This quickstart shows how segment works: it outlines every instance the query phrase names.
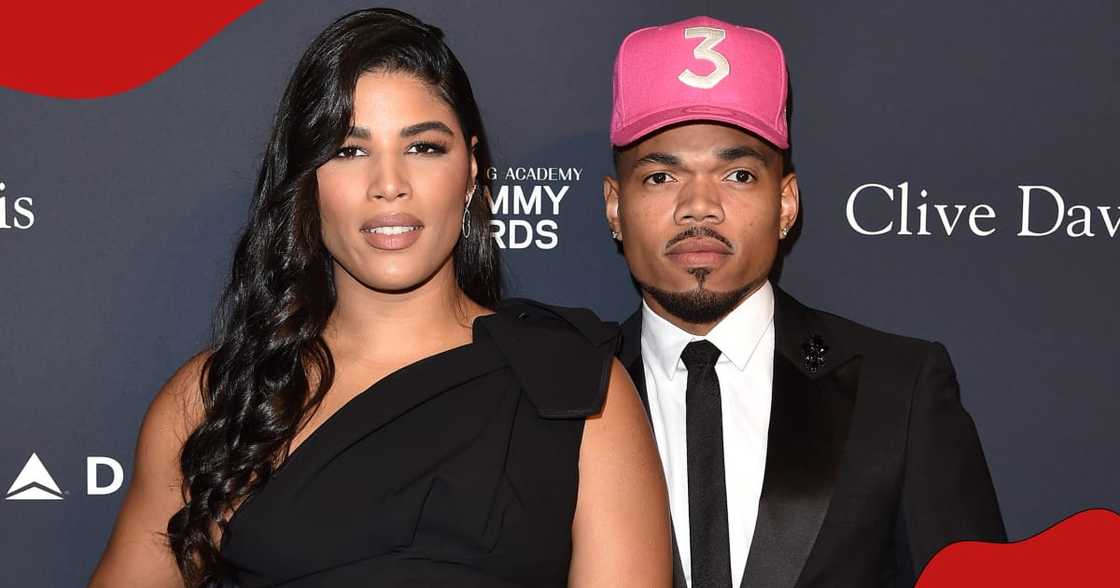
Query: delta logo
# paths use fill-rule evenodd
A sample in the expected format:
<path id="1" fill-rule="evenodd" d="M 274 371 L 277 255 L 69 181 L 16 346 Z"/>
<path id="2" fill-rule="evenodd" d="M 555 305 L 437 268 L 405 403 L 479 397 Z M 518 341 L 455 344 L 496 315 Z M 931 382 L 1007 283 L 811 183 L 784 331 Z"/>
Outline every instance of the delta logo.
<path id="1" fill-rule="evenodd" d="M 36 453 L 32 454 L 8 489 L 5 500 L 33 501 L 54 500 L 63 500 L 66 493 L 61 488 Z M 103 456 L 88 456 L 86 460 L 87 480 L 86 494 L 91 496 L 112 494 L 120 489 L 124 482 L 123 468 L 117 460 Z M 107 468 L 110 475 L 108 483 L 104 483 L 100 473 Z"/>

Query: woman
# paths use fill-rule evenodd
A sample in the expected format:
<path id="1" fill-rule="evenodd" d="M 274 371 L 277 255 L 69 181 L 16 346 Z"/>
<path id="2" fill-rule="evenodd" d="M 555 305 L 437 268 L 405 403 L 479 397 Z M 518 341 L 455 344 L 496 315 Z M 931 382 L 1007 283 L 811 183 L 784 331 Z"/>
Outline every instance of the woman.
<path id="1" fill-rule="evenodd" d="M 132 483 L 92 585 L 388 586 L 397 585 L 515 586 L 669 586 L 670 544 L 663 480 L 646 418 L 627 374 L 612 357 L 615 332 L 588 312 L 526 303 L 500 305 L 497 258 L 478 172 L 485 150 L 479 114 L 467 78 L 437 29 L 395 10 L 365 10 L 338 19 L 313 42 L 297 67 L 279 107 L 248 226 L 239 244 L 221 311 L 221 327 L 211 350 L 188 361 L 159 393 L 142 424 Z"/>

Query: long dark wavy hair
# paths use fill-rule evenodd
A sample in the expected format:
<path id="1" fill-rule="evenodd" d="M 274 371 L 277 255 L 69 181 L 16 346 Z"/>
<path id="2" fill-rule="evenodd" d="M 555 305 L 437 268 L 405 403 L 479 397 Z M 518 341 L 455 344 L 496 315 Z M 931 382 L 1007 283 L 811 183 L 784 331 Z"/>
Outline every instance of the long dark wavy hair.
<path id="1" fill-rule="evenodd" d="M 183 577 L 190 586 L 217 586 L 228 573 L 217 539 L 230 512 L 271 477 L 298 430 L 317 407 L 334 379 L 334 362 L 322 334 L 337 301 L 330 256 L 321 239 L 315 170 L 333 157 L 342 144 L 351 124 L 354 91 L 360 74 L 373 71 L 402 72 L 424 80 L 454 110 L 469 149 L 471 136 L 479 139 L 474 151 L 481 171 L 490 165 L 480 116 L 466 72 L 443 40 L 443 32 L 405 13 L 388 9 L 368 9 L 348 14 L 335 21 L 312 42 L 300 60 L 281 99 L 261 168 L 247 226 L 236 247 L 231 275 L 216 316 L 212 353 L 204 363 L 200 387 L 205 410 L 202 422 L 185 441 L 180 458 L 185 505 L 167 522 L 168 540 Z M 452 255 L 458 286 L 464 294 L 482 306 L 493 307 L 501 296 L 497 249 L 489 233 L 490 213 L 485 197 L 475 197 L 468 212 L 474 231 L 457 242 Z M 477 195 L 487 194 L 483 172 Z"/>

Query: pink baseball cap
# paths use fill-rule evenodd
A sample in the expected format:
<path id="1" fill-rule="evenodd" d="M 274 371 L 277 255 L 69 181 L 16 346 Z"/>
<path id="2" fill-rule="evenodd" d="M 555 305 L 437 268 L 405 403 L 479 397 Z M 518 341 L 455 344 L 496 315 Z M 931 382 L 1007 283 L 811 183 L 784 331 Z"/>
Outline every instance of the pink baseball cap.
<path id="1" fill-rule="evenodd" d="M 781 46 L 774 37 L 760 30 L 734 25 L 704 15 L 669 24 L 640 29 L 627 36 L 620 46 L 614 66 L 613 103 L 610 138 L 614 146 L 627 145 L 667 125 L 692 120 L 717 121 L 734 125 L 754 133 L 783 150 L 790 146 L 786 119 L 787 71 Z"/>

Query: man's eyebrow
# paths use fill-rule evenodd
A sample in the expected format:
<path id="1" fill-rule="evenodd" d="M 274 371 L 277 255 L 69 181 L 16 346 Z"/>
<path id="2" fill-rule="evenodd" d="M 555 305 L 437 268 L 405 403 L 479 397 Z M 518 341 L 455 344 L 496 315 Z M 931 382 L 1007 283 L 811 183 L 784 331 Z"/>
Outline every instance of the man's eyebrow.
<path id="1" fill-rule="evenodd" d="M 400 131 L 400 136 L 403 138 L 414 136 L 427 131 L 437 131 L 452 136 L 454 135 L 453 131 L 445 124 L 439 121 L 427 121 L 407 126 Z"/>
<path id="2" fill-rule="evenodd" d="M 639 167 L 645 165 L 662 165 L 672 167 L 681 167 L 681 160 L 678 156 L 662 152 L 652 152 L 642 157 L 635 161 L 634 167 Z"/>
<path id="3" fill-rule="evenodd" d="M 751 147 L 744 145 L 739 146 L 730 147 L 717 150 L 716 154 L 718 158 L 726 162 L 734 161 L 743 158 L 755 158 L 765 165 L 769 160 L 767 155 Z"/>

